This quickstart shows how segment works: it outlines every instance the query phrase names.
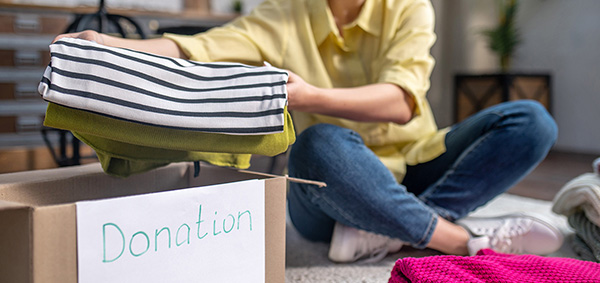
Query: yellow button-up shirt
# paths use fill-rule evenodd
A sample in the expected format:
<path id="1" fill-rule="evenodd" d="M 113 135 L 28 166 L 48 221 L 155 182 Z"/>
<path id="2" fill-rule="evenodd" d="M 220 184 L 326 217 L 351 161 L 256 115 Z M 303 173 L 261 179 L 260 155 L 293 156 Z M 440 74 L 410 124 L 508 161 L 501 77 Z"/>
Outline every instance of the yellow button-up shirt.
<path id="1" fill-rule="evenodd" d="M 377 83 L 392 83 L 398 85 L 413 96 L 416 103 L 416 116 L 407 124 L 359 122 L 316 114 L 300 112 L 292 113 L 297 133 L 316 123 L 330 123 L 354 130 L 360 134 L 366 144 L 394 174 L 399 182 L 403 179 L 407 164 L 414 165 L 432 160 L 445 151 L 444 140 L 447 129 L 438 130 L 426 96 L 429 86 L 429 78 L 434 65 L 430 50 L 435 40 L 433 9 L 429 0 L 366 0 L 359 15 L 355 21 L 343 27 L 343 37 L 339 32 L 326 0 L 266 0 L 246 16 L 242 16 L 225 25 L 194 36 L 185 36 L 169 34 L 164 36 L 175 41 L 190 59 L 203 62 L 228 61 L 259 65 L 266 61 L 276 67 L 291 70 L 309 83 L 322 88 L 352 87 Z"/>

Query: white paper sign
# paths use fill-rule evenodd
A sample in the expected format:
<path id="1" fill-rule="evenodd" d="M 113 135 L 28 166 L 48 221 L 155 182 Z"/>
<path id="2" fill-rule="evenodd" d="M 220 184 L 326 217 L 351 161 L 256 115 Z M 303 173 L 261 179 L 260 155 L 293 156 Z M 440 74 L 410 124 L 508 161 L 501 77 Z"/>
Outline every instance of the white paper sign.
<path id="1" fill-rule="evenodd" d="M 265 249 L 264 180 L 252 180 L 241 182 L 104 200 L 77 202 L 78 277 L 80 283 L 95 282 L 265 282 Z"/>

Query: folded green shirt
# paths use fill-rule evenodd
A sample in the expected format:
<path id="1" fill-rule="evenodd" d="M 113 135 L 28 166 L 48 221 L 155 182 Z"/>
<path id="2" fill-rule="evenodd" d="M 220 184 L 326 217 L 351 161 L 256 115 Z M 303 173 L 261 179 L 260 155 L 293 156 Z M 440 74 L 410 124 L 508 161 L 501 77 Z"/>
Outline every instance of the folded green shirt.
<path id="1" fill-rule="evenodd" d="M 173 162 L 192 161 L 203 161 L 220 166 L 225 166 L 244 169 L 250 167 L 250 156 L 254 154 L 273 156 L 286 151 L 289 146 L 295 142 L 295 134 L 291 116 L 285 107 L 284 112 L 285 118 L 284 131 L 280 133 L 261 135 L 235 135 L 208 133 L 147 125 L 113 118 L 98 114 L 66 107 L 53 103 L 49 103 L 46 113 L 45 126 L 72 131 L 75 136 L 95 150 L 106 174 L 124 177 L 156 168 Z"/>

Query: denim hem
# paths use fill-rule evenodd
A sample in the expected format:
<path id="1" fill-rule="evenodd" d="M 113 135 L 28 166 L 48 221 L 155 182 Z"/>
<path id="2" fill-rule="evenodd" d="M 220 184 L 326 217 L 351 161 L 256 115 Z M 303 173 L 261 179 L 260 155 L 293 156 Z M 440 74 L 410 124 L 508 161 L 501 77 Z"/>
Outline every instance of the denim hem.
<path id="1" fill-rule="evenodd" d="M 417 243 L 411 244 L 414 248 L 421 249 L 425 249 L 429 243 L 431 239 L 433 233 L 437 224 L 438 219 L 437 218 L 437 214 L 433 213 L 432 214 L 430 220 L 423 236 Z"/>

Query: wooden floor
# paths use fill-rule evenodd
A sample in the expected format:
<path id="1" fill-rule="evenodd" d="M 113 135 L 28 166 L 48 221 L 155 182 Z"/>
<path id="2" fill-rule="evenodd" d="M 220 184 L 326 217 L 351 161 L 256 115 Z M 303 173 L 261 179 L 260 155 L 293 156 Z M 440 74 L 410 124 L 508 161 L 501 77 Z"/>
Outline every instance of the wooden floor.
<path id="1" fill-rule="evenodd" d="M 584 173 L 593 172 L 592 163 L 599 156 L 584 154 L 558 152 L 554 151 L 549 153 L 546 159 L 531 173 L 527 177 L 514 187 L 508 191 L 509 193 L 527 197 L 551 201 L 562 186 L 572 179 Z"/>

